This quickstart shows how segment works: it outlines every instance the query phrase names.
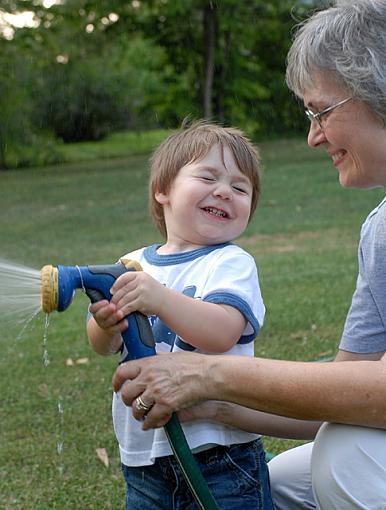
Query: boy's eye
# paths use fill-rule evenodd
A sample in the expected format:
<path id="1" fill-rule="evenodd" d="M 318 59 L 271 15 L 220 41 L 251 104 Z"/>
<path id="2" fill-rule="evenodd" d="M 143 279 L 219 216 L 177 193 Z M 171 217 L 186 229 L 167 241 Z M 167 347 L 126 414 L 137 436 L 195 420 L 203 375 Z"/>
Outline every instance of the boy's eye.
<path id="1" fill-rule="evenodd" d="M 206 176 L 202 175 L 201 178 L 202 179 L 206 181 L 215 181 L 215 178 L 212 176 Z"/>
<path id="2" fill-rule="evenodd" d="M 248 193 L 248 189 L 245 188 L 237 185 L 233 185 L 233 187 L 236 191 L 246 194 Z"/>

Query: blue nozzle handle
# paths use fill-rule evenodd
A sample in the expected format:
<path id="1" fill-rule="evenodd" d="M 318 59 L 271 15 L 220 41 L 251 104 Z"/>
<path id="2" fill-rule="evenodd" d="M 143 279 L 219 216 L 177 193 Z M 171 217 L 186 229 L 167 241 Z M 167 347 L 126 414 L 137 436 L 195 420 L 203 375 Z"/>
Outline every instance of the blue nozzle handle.
<path id="1" fill-rule="evenodd" d="M 127 271 L 133 271 L 137 270 L 138 264 L 132 266 L 118 262 L 120 263 L 109 265 L 71 266 L 58 266 L 58 311 L 63 311 L 67 309 L 71 302 L 76 289 L 83 289 L 90 299 L 92 303 L 105 299 L 110 301 L 112 297 L 110 290 L 116 279 Z M 148 318 L 140 312 L 135 312 L 128 315 L 126 319 L 129 325 L 127 330 L 122 333 L 123 343 L 123 361 L 127 361 L 131 359 L 139 359 L 143 357 L 155 355 L 155 344 L 150 324 Z"/>
<path id="2" fill-rule="evenodd" d="M 93 289 L 86 289 L 86 294 L 89 298 L 91 302 L 91 303 L 95 303 L 104 299 L 105 299 L 104 295 L 99 290 Z"/>
<path id="3" fill-rule="evenodd" d="M 139 311 L 129 314 L 126 318 L 129 327 L 122 333 L 123 344 L 123 354 L 121 363 L 134 359 L 139 359 L 143 357 L 155 355 L 155 343 L 151 327 L 148 318 Z M 135 267 L 126 266 L 121 263 L 110 266 L 88 266 L 87 268 L 94 277 L 94 288 L 86 288 L 86 293 L 92 302 L 96 302 L 105 299 L 111 300 L 110 289 L 115 280 L 122 274 L 128 271 L 136 270 Z M 95 287 L 95 280 L 101 282 L 107 278 L 109 280 L 110 276 L 113 282 L 103 282 L 108 284 L 108 292 L 106 292 L 106 285 L 100 285 L 104 288 L 104 292 L 100 289 Z"/>
<path id="4" fill-rule="evenodd" d="M 126 318 L 129 324 L 128 328 L 122 333 L 123 342 L 124 346 L 123 351 L 123 356 L 122 363 L 133 359 L 138 359 L 149 356 L 152 356 L 156 354 L 155 343 L 150 323 L 146 316 L 139 312 L 135 312 L 128 315 Z"/>

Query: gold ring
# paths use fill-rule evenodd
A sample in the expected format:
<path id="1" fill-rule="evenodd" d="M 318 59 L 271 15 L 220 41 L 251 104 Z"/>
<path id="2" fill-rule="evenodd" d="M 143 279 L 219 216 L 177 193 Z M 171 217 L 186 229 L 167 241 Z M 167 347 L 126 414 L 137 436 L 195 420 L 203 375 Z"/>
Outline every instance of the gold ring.
<path id="1" fill-rule="evenodd" d="M 136 398 L 135 403 L 135 407 L 137 411 L 143 411 L 147 412 L 151 409 L 152 405 L 146 405 L 143 401 L 141 397 L 142 396 L 140 396 Z"/>

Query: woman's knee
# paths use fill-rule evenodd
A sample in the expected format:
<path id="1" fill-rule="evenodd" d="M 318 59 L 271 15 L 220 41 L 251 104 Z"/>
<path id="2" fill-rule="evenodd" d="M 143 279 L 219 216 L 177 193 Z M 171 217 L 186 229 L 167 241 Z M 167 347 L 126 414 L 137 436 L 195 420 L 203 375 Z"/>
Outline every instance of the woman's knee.
<path id="1" fill-rule="evenodd" d="M 321 510 L 330 510 L 379 509 L 386 505 L 386 431 L 361 427 L 332 424 L 323 424 L 316 438 L 311 460 L 311 469 L 312 485 L 316 501 Z"/>
<path id="2" fill-rule="evenodd" d="M 310 443 L 296 448 L 290 449 L 275 457 L 268 463 L 270 478 L 272 496 L 276 510 L 297 510 L 314 509 L 315 505 L 312 493 L 310 469 L 310 463 L 312 444 Z"/>

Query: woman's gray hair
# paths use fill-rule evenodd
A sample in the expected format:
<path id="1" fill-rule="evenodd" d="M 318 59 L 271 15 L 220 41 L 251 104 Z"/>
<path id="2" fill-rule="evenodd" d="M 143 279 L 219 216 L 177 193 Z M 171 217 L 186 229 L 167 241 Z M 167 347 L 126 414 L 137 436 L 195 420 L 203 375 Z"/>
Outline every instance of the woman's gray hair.
<path id="1" fill-rule="evenodd" d="M 357 98 L 367 103 L 382 118 L 386 119 L 386 0 L 336 0 L 331 7 L 316 13 L 307 20 L 300 24 L 287 57 L 287 65 L 286 80 L 288 87 L 301 98 L 306 88 L 312 88 L 313 80 L 318 72 L 327 73 L 340 84 L 345 87 Z"/>

